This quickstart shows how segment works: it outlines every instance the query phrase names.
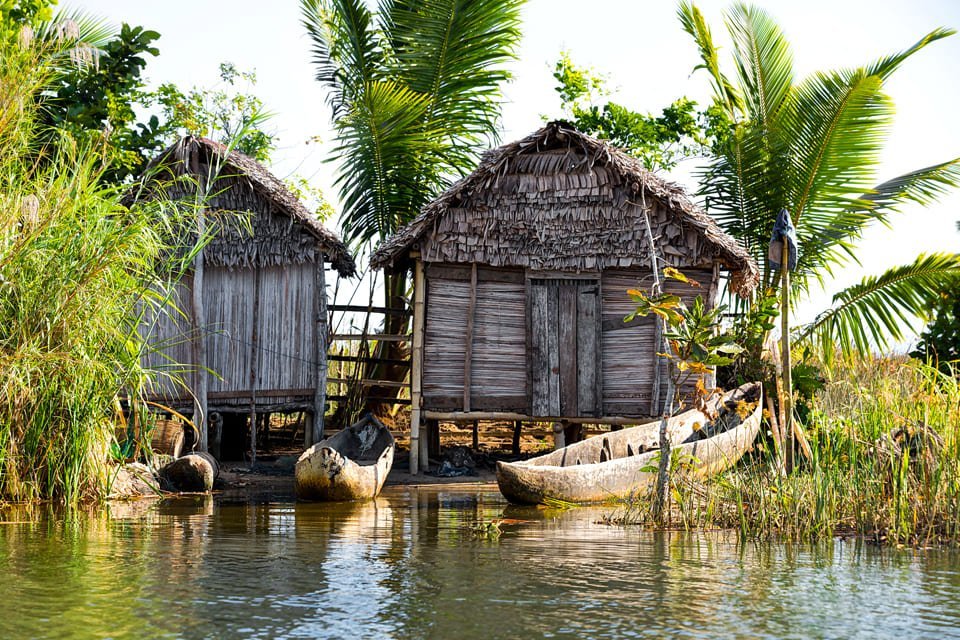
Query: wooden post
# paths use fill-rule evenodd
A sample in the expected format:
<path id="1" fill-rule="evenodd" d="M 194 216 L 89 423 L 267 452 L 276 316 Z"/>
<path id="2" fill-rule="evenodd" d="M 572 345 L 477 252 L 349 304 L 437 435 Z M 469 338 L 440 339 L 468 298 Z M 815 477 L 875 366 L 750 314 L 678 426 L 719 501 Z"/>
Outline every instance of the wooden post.
<path id="1" fill-rule="evenodd" d="M 422 396 L 422 367 L 424 342 L 425 314 L 425 281 L 422 261 L 415 255 L 414 280 L 413 325 L 411 362 L 411 426 L 409 459 L 410 473 L 416 476 L 420 471 L 420 449 L 421 439 L 420 435 Z"/>
<path id="2" fill-rule="evenodd" d="M 782 287 L 781 296 L 781 352 L 783 375 L 783 393 L 781 399 L 781 405 L 783 409 L 783 421 L 784 451 L 785 455 L 784 464 L 786 473 L 791 473 L 794 465 L 794 442 L 793 423 L 791 353 L 790 347 L 789 324 L 790 300 L 789 243 L 784 239 L 782 243 L 783 247 L 781 262 Z"/>
<path id="3" fill-rule="evenodd" d="M 193 331 L 191 347 L 194 370 L 193 375 L 194 413 L 193 417 L 194 425 L 198 431 L 197 449 L 204 452 L 208 451 L 207 388 L 207 360 L 205 334 L 204 328 L 206 324 L 203 300 L 204 266 L 204 253 L 202 247 L 194 258 L 193 267 L 192 298 L 192 317 Z M 205 232 L 205 213 L 202 209 L 198 214 L 198 238 L 202 238 Z"/>
<path id="4" fill-rule="evenodd" d="M 522 421 L 514 421 L 514 427 L 512 443 L 512 455 L 519 456 L 521 452 L 521 441 Z"/>
<path id="5" fill-rule="evenodd" d="M 305 429 L 305 445 L 308 447 L 322 440 L 324 433 L 324 420 L 326 395 L 328 334 L 327 327 L 327 303 L 323 254 L 318 249 L 315 283 L 315 298 L 314 303 L 316 342 L 316 385 L 313 402 L 313 417 L 310 430 Z"/>
<path id="6" fill-rule="evenodd" d="M 479 450 L 479 420 L 473 420 L 472 425 L 472 448 L 475 452 Z"/>
<path id="7" fill-rule="evenodd" d="M 474 319 L 476 304 L 477 276 L 477 263 L 473 262 L 471 266 L 471 275 L 468 306 L 466 321 L 464 370 L 463 412 L 471 412 L 472 360 L 473 334 L 474 328 Z"/>
<path id="8" fill-rule="evenodd" d="M 561 422 L 552 422 L 552 427 L 554 442 L 554 450 L 560 449 L 566 446 L 565 439 L 565 425 Z"/>
<path id="9" fill-rule="evenodd" d="M 250 391 L 249 414 L 250 429 L 251 467 L 256 463 L 256 442 L 257 426 L 256 393 L 258 370 L 259 350 L 258 346 L 259 338 L 259 312 L 261 281 L 261 274 L 259 265 L 255 265 L 253 271 L 254 284 L 253 307 L 253 313 L 251 325 L 250 348 L 249 352 L 250 360 L 249 379 Z"/>

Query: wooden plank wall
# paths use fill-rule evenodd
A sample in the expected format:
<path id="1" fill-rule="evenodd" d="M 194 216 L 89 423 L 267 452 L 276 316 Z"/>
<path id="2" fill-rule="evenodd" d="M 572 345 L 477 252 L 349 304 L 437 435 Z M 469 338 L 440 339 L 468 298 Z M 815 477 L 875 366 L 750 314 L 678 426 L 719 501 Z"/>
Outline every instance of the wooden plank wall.
<path id="1" fill-rule="evenodd" d="M 254 312 L 254 272 L 258 273 L 260 284 L 257 348 L 257 405 L 281 404 L 298 400 L 311 401 L 315 390 L 318 324 L 314 310 L 316 290 L 316 264 L 305 263 L 255 269 L 232 269 L 207 265 L 204 275 L 204 311 L 206 319 L 204 330 L 209 369 L 218 375 L 208 374 L 207 380 L 211 406 L 244 406 L 250 401 L 251 348 Z M 153 344 L 163 346 L 162 354 L 146 354 L 146 365 L 160 369 L 169 368 L 171 361 L 189 365 L 192 361 L 189 339 L 191 330 L 188 318 L 171 311 L 159 315 L 151 340 Z M 177 300 L 172 301 L 189 316 L 191 283 L 189 277 L 178 286 Z M 187 397 L 186 391 L 162 380 L 155 392 L 163 397 L 183 399 Z M 147 335 L 150 317 L 141 324 L 141 335 Z"/>
<path id="2" fill-rule="evenodd" d="M 458 281 L 433 277 L 428 271 L 423 378 L 424 408 L 428 410 L 446 410 L 461 409 L 463 393 L 466 325 L 466 311 L 469 305 L 469 280 Z"/>
<path id="3" fill-rule="evenodd" d="M 473 341 L 471 402 L 474 410 L 526 412 L 528 403 L 527 382 L 525 287 L 521 278 L 514 282 L 493 282 L 481 280 L 484 274 L 481 269 L 478 279 Z"/>
<path id="4" fill-rule="evenodd" d="M 651 277 L 648 270 L 644 269 L 605 270 L 602 279 L 603 312 L 602 365 L 604 415 L 649 416 L 653 379 L 652 360 L 654 349 L 661 350 L 654 344 L 655 334 L 653 321 L 651 317 L 636 319 L 628 325 L 622 321 L 636 307 L 625 291 L 631 288 L 649 289 Z M 707 297 L 713 275 L 712 269 L 700 269 L 684 268 L 682 272 L 702 285 L 700 289 L 669 279 L 665 286 L 666 291 L 679 295 L 689 304 L 699 294 Z M 664 398 L 667 376 L 666 363 L 661 363 L 660 399 Z"/>
<path id="5" fill-rule="evenodd" d="M 190 341 L 191 280 L 189 275 L 177 285 L 172 293 L 169 306 L 165 309 L 148 308 L 138 329 L 141 336 L 146 339 L 155 347 L 157 351 L 149 351 L 143 355 L 143 365 L 148 368 L 163 372 L 174 372 L 182 368 L 180 363 L 190 363 L 192 358 Z M 182 386 L 172 383 L 169 378 L 161 375 L 150 392 L 165 398 L 186 396 Z M 189 376 L 185 374 L 184 379 L 188 380 Z"/>
<path id="6" fill-rule="evenodd" d="M 281 390 L 301 390 L 312 399 L 316 375 L 315 361 L 316 355 L 317 324 L 313 313 L 316 277 L 314 264 L 305 263 L 261 268 L 259 272 L 260 280 L 259 336 L 258 391 Z"/>
<path id="7" fill-rule="evenodd" d="M 525 284 L 522 270 L 506 270 L 478 268 L 474 300 L 471 344 L 467 349 L 467 334 L 470 311 L 472 270 L 470 266 L 428 264 L 426 271 L 427 291 L 423 375 L 424 409 L 441 411 L 464 410 L 465 365 L 469 350 L 470 409 L 474 411 L 526 411 L 528 407 L 527 382 Z"/>

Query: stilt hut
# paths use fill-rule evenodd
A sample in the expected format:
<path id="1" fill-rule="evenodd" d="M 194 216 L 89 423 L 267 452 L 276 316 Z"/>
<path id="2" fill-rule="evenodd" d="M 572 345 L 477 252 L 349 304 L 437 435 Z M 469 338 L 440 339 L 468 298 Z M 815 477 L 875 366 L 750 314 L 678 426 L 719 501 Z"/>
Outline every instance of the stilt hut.
<path id="1" fill-rule="evenodd" d="M 342 276 L 354 276 L 356 267 L 347 248 L 335 234 L 325 228 L 283 184 L 257 161 L 206 138 L 184 137 L 154 159 L 143 194 L 162 188 L 168 197 L 186 204 L 202 202 L 195 232 L 210 235 L 210 240 L 193 260 L 191 272 L 174 287 L 169 309 L 145 315 L 140 330 L 157 349 L 147 355 L 147 365 L 162 371 L 173 363 L 186 365 L 186 386 L 161 378 L 155 395 L 172 407 L 192 413 L 200 434 L 197 448 L 220 456 L 221 427 L 241 431 L 249 414 L 251 452 L 255 455 L 257 414 L 302 411 L 310 418 L 305 431 L 305 446 L 322 437 L 325 401 L 327 329 L 325 263 Z"/>
<path id="2" fill-rule="evenodd" d="M 700 284 L 699 290 L 671 280 L 666 288 L 690 300 L 699 294 L 712 306 L 724 271 L 727 286 L 746 296 L 758 283 L 758 269 L 746 252 L 676 186 L 646 171 L 636 159 L 565 124 L 552 123 L 527 137 L 487 153 L 477 169 L 424 208 L 420 215 L 380 246 L 371 259 L 373 268 L 414 271 L 414 318 L 412 377 L 412 466 L 417 469 L 425 456 L 419 421 L 526 420 L 614 424 L 635 423 L 660 413 L 666 385 L 665 367 L 658 359 L 659 330 L 652 318 L 623 321 L 635 307 L 626 290 L 650 287 L 654 268 L 675 267 Z"/>

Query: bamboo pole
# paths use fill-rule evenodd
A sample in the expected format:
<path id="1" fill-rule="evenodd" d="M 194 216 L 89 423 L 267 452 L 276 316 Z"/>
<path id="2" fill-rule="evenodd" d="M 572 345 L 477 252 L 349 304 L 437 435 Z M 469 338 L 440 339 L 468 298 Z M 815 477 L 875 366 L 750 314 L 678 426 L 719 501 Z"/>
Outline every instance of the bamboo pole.
<path id="1" fill-rule="evenodd" d="M 420 471 L 420 436 L 422 397 L 422 373 L 425 309 L 425 281 L 422 261 L 418 257 L 415 258 L 414 277 L 413 329 L 410 378 L 411 382 L 411 429 L 409 458 L 410 474 L 417 475 Z"/>
<path id="2" fill-rule="evenodd" d="M 322 440 L 324 433 L 324 417 L 326 401 L 328 330 L 327 300 L 324 267 L 324 257 L 318 248 L 315 281 L 315 298 L 314 303 L 316 342 L 316 365 L 313 416 L 309 430 L 305 429 L 305 443 L 307 447 Z"/>
<path id="3" fill-rule="evenodd" d="M 208 421 L 206 417 L 208 404 L 207 393 L 207 358 L 204 328 L 205 324 L 205 317 L 203 293 L 204 273 L 204 252 L 201 247 L 194 259 L 192 289 L 192 315 L 193 331 L 191 347 L 194 370 L 193 375 L 194 414 L 193 420 L 198 433 L 199 442 L 195 443 L 198 450 L 204 452 L 208 451 Z M 205 232 L 205 211 L 200 211 L 198 215 L 198 234 L 201 238 Z"/>

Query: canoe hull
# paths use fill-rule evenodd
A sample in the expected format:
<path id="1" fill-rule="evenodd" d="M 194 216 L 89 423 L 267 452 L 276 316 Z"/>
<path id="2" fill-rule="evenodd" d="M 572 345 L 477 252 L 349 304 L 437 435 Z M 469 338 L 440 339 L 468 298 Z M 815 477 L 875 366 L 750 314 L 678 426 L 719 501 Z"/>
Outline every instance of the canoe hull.
<path id="1" fill-rule="evenodd" d="M 497 463 L 497 478 L 500 491 L 510 502 L 518 504 L 537 504 L 554 500 L 575 503 L 597 503 L 626 498 L 644 493 L 652 487 L 657 474 L 649 469 L 656 465 L 658 450 L 650 450 L 611 459 L 583 464 L 571 463 L 567 454 L 567 467 L 555 464 L 561 450 L 550 454 L 553 464 L 538 464 L 540 458 L 518 463 Z M 672 448 L 695 459 L 688 471 L 700 476 L 714 475 L 732 466 L 751 448 L 761 426 L 761 410 L 759 402 L 757 408 L 739 426 L 709 438 L 676 445 Z M 671 423 L 671 441 L 684 442 L 687 425 Z M 658 423 L 634 427 L 641 439 L 649 438 L 660 428 Z M 589 440 L 602 440 L 598 437 Z"/>
<path id="2" fill-rule="evenodd" d="M 315 444 L 304 452 L 297 461 L 295 469 L 295 489 L 298 499 L 316 501 L 350 501 L 373 499 L 379 494 L 392 467 L 395 444 L 389 430 L 371 415 L 363 420 L 332 437 Z"/>

